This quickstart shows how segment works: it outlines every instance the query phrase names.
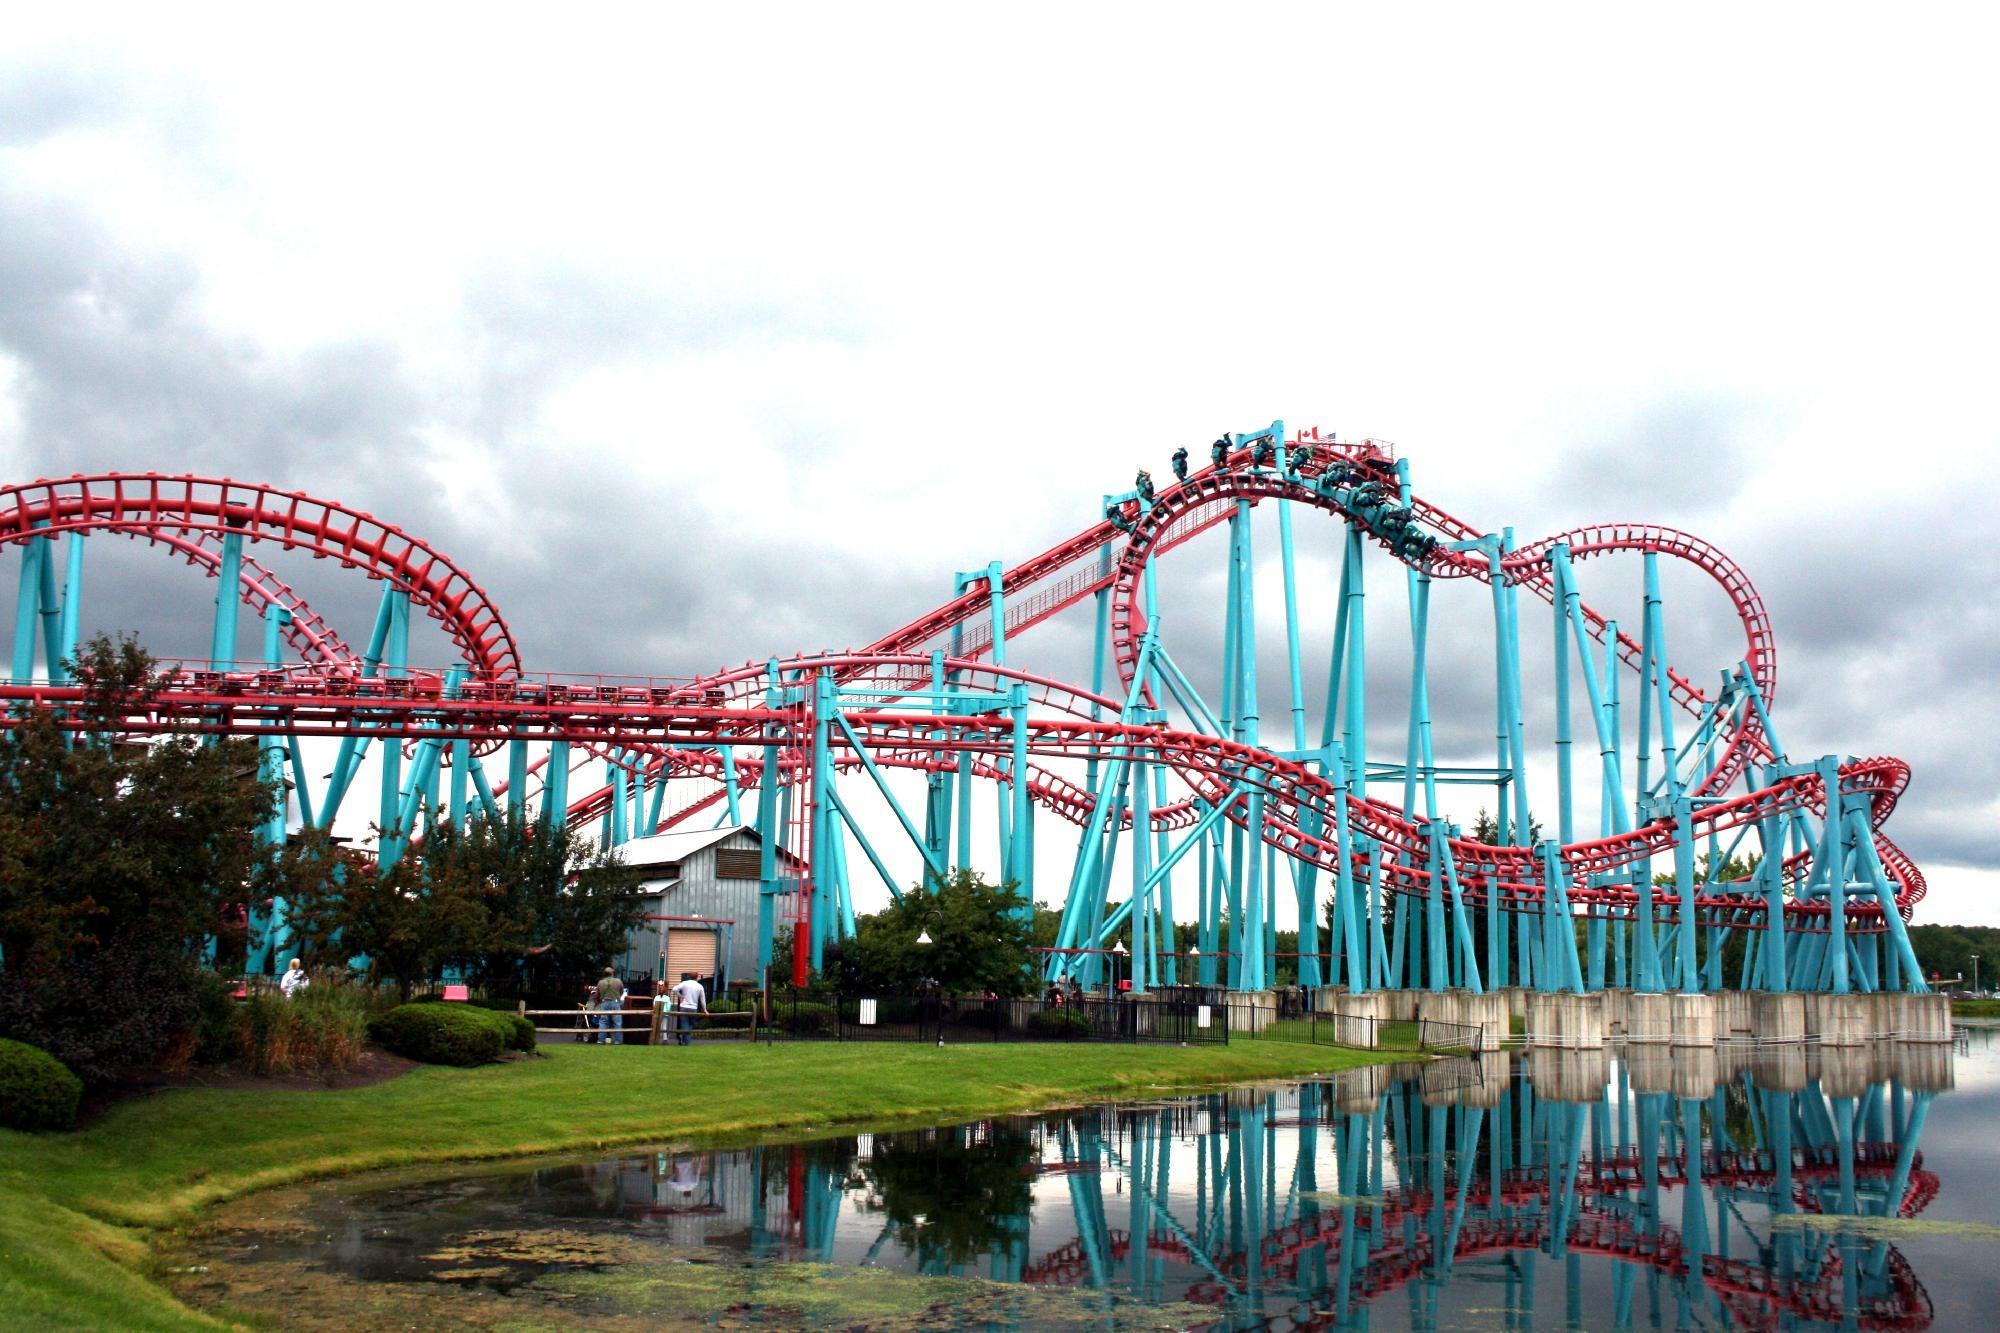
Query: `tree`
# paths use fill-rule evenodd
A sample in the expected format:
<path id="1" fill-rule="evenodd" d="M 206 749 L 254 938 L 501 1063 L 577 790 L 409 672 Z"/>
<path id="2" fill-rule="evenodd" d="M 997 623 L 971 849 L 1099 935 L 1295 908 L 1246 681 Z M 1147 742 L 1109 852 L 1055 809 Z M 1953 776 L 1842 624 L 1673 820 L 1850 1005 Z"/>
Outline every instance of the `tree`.
<path id="1" fill-rule="evenodd" d="M 1017 1220 L 1027 1218 L 1031 1208 L 1038 1145 L 1027 1131 L 1000 1120 L 981 1126 L 908 1131 L 877 1137 L 873 1153 L 858 1166 L 870 1189 L 861 1206 L 868 1211 L 882 1213 L 900 1245 L 917 1254 L 924 1271 L 972 1261 L 1015 1239 Z"/>
<path id="2" fill-rule="evenodd" d="M 1713 880 L 1718 883 L 1733 883 L 1752 879 L 1762 859 L 1761 854 L 1753 852 L 1743 859 L 1732 855 L 1726 858 L 1718 875 L 1709 875 L 1711 855 L 1704 851 L 1695 858 L 1694 875 L 1697 886 Z M 1676 884 L 1676 873 L 1671 870 L 1653 873 L 1651 881 L 1655 887 L 1670 887 Z M 1748 891 L 1756 886 L 1746 886 L 1744 891 Z"/>
<path id="3" fill-rule="evenodd" d="M 1500 845 L 1500 836 L 1497 818 L 1482 806 L 1477 813 L 1472 827 L 1465 836 L 1474 841 L 1490 845 Z M 1530 814 L 1527 839 L 1520 838 L 1518 829 L 1509 826 L 1509 845 L 1532 845 L 1543 840 L 1542 824 Z"/>
<path id="4" fill-rule="evenodd" d="M 448 964 L 462 963 L 477 955 L 490 930 L 490 918 L 476 888 L 459 876 L 433 874 L 425 857 L 407 854 L 385 870 L 376 865 L 344 878 L 339 920 L 341 946 L 367 958 L 370 978 L 394 982 L 405 1001 L 416 984 L 434 979 Z"/>
<path id="5" fill-rule="evenodd" d="M 177 736 L 141 743 L 119 740 L 115 720 L 162 688 L 151 658 L 134 640 L 92 639 L 68 667 L 85 696 L 70 714 L 84 729 L 74 735 L 51 710 L 11 719 L 0 739 L 0 1033 L 42 1046 L 93 1083 L 158 1059 L 193 1024 L 204 955 L 240 954 L 248 882 L 263 854 L 256 835 L 277 797 L 276 785 L 260 780 L 256 746 L 247 740 Z"/>
<path id="6" fill-rule="evenodd" d="M 1909 927 L 1909 938 L 1926 982 L 1934 977 L 1969 989 L 1974 983 L 1974 955 L 1978 956 L 1978 984 L 1983 989 L 1991 989 L 2000 975 L 2000 928 L 1956 925 L 1922 925 Z"/>
<path id="7" fill-rule="evenodd" d="M 597 976 L 608 959 L 624 951 L 629 935 L 644 917 L 645 900 L 636 893 L 637 873 L 625 866 L 618 850 L 598 847 L 575 829 L 540 823 L 474 819 L 461 844 L 470 863 L 478 867 L 504 929 L 494 931 L 476 963 L 476 974 L 489 988 L 546 996 L 572 994 Z"/>
<path id="8" fill-rule="evenodd" d="M 403 993 L 453 966 L 490 991 L 539 995 L 566 994 L 594 976 L 606 959 L 620 952 L 645 909 L 616 853 L 595 849 L 574 830 L 477 815 L 463 827 L 433 818 L 427 834 L 386 871 L 367 858 L 331 851 L 323 834 L 300 838 L 277 862 L 267 882 L 272 895 L 286 898 L 303 957 L 326 960 L 366 956 L 372 977 L 395 982 Z"/>
<path id="9" fill-rule="evenodd" d="M 993 885 L 976 871 L 961 869 L 948 878 L 906 891 L 901 902 L 857 920 L 857 934 L 829 954 L 825 970 L 843 990 L 912 994 L 924 979 L 934 980 L 946 993 L 978 993 L 989 987 L 1001 996 L 1024 996 L 1034 991 L 1032 926 L 1017 914 L 1018 901 L 1012 884 Z M 927 934 L 932 943 L 917 944 L 918 935 Z"/>

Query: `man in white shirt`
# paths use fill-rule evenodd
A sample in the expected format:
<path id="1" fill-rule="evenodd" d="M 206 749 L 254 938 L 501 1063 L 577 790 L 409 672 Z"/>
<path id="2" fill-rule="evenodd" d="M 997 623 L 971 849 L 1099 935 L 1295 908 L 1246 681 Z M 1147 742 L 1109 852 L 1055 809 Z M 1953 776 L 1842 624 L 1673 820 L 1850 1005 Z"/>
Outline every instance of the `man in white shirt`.
<path id="1" fill-rule="evenodd" d="M 679 981 L 670 991 L 674 1013 L 676 1041 L 682 1045 L 690 1045 L 694 1014 L 707 1012 L 705 990 L 692 972 L 683 972 Z"/>

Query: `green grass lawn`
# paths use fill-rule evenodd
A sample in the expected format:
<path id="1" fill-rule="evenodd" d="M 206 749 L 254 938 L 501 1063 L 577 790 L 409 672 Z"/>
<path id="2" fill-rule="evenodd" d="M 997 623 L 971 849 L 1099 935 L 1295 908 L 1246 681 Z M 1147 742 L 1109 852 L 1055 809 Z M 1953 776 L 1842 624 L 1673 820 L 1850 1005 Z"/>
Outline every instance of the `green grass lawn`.
<path id="1" fill-rule="evenodd" d="M 776 1133 L 804 1136 L 839 1124 L 929 1123 L 1261 1078 L 1298 1077 L 1368 1063 L 1376 1055 L 1287 1041 L 1242 1041 L 1222 1047 L 1059 1045 L 870 1046 L 854 1044 L 722 1045 L 685 1048 L 552 1046 L 540 1058 L 467 1070 L 425 1067 L 376 1086 L 340 1091 L 293 1092 L 182 1090 L 135 1098 L 74 1135 L 29 1135 L 0 1129 L 0 1324 L 6 1327 L 217 1328 L 151 1281 L 153 1243 L 159 1233 L 187 1225 L 203 1206 L 250 1191 L 313 1177 L 429 1161 L 478 1159 L 639 1142 L 718 1142 Z"/>
<path id="2" fill-rule="evenodd" d="M 1951 1010 L 1954 1017 L 1965 1018 L 2000 1018 L 2000 999 L 1980 999 L 1976 1000 L 1951 1000 Z"/>

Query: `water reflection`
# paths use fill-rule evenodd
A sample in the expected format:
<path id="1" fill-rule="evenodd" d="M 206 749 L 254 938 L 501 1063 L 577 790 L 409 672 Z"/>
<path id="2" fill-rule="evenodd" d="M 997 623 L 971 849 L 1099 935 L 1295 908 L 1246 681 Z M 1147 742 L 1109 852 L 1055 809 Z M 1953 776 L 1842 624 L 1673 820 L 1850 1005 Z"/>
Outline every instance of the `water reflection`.
<path id="1" fill-rule="evenodd" d="M 329 1246 L 311 1256 L 353 1275 L 407 1281 L 499 1225 L 604 1232 L 703 1251 L 749 1267 L 802 1260 L 1091 1291 L 1098 1312 L 1192 1301 L 1220 1328 L 1928 1328 L 1934 1307 L 1907 1252 L 1924 1241 L 1919 1219 L 1940 1190 L 1917 1147 L 1934 1097 L 1952 1085 L 1951 1050 L 1812 1051 L 1799 1047 L 1764 1052 L 1536 1053 L 1525 1059 L 1368 1069 L 1303 1085 L 728 1152 L 662 1153 L 346 1195 Z M 482 1281 L 523 1293 L 562 1256 L 487 1254 Z"/>
<path id="2" fill-rule="evenodd" d="M 1534 1052 L 1516 1078 L 1503 1063 L 1443 1062 L 1412 1071 L 1372 1069 L 1294 1088 L 752 1151 L 755 1188 L 742 1241 L 755 1254 L 904 1265 L 920 1271 L 1105 1289 L 1144 1304 L 1186 1299 L 1209 1307 L 1224 1327 L 1369 1328 L 1461 1321 L 1526 1329 L 1557 1286 L 1563 1321 L 1574 1327 L 1807 1326 L 1917 1329 L 1930 1324 L 1931 1300 L 1895 1242 L 1846 1219 L 1918 1217 L 1939 1189 L 1917 1149 L 1931 1099 L 1951 1082 L 1950 1050 L 1819 1052 L 1793 1047 L 1763 1052 L 1658 1052 L 1608 1059 L 1600 1052 Z"/>

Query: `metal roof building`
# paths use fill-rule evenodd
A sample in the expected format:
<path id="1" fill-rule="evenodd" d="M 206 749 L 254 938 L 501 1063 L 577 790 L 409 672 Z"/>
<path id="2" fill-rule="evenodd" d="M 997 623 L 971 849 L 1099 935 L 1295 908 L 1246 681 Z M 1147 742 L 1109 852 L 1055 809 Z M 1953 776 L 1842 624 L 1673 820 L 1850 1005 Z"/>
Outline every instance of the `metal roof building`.
<path id="1" fill-rule="evenodd" d="M 757 982 L 757 929 L 762 845 L 754 828 L 741 825 L 708 830 L 669 832 L 630 840 L 619 847 L 625 865 L 640 872 L 637 891 L 646 897 L 646 915 L 630 937 L 621 966 L 628 978 L 652 977 L 670 984 L 684 972 L 692 972 L 718 994 L 734 982 Z M 801 862 L 780 849 L 774 919 L 781 922 L 791 919 Z"/>

